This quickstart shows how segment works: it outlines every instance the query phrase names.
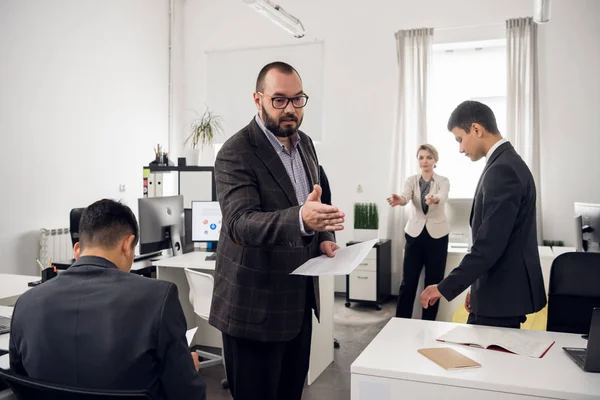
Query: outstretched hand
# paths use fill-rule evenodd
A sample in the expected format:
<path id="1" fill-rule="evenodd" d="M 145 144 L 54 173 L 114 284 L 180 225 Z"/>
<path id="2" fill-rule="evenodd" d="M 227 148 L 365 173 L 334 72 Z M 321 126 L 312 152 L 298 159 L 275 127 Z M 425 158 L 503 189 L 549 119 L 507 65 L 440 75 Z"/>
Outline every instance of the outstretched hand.
<path id="1" fill-rule="evenodd" d="M 345 214 L 336 207 L 324 204 L 321 203 L 320 199 L 322 191 L 321 187 L 319 185 L 315 185 L 312 192 L 308 196 L 302 210 L 302 219 L 305 226 L 309 230 L 321 232 L 324 231 L 339 231 L 344 229 L 343 225 Z"/>

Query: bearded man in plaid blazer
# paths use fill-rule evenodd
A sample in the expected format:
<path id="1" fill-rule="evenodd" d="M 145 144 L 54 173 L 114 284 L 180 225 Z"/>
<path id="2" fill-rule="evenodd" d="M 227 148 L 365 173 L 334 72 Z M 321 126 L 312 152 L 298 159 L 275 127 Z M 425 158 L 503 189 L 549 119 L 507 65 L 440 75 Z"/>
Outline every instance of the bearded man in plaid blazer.
<path id="1" fill-rule="evenodd" d="M 332 232 L 343 229 L 344 214 L 335 207 L 320 203 L 319 164 L 311 138 L 299 130 L 308 96 L 304 93 L 300 76 L 294 68 L 282 62 L 275 62 L 265 66 L 258 75 L 254 100 L 258 113 L 247 126 L 230 138 L 220 150 L 215 163 L 216 190 L 223 216 L 223 225 L 218 246 L 214 289 L 209 322 L 222 332 L 227 377 L 232 395 L 236 400 L 252 399 L 271 400 L 300 400 L 309 363 L 312 328 L 312 309 L 319 318 L 319 291 L 318 278 L 290 275 L 292 271 L 311 258 L 324 254 L 332 257 L 337 249 Z"/>

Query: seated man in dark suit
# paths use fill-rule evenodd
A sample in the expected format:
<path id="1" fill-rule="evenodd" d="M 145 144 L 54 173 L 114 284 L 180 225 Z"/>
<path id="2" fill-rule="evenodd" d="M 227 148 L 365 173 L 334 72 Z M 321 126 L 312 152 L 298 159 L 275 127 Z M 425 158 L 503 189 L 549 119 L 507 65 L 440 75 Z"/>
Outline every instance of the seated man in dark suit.
<path id="1" fill-rule="evenodd" d="M 128 207 L 111 200 L 100 200 L 87 208 L 82 215 L 80 227 L 80 240 L 74 248 L 77 261 L 65 272 L 22 295 L 17 302 L 13 314 L 9 349 L 11 370 L 17 374 L 57 384 L 90 389 L 123 390 L 146 390 L 156 399 L 206 399 L 206 385 L 198 372 L 198 359 L 196 354 L 190 354 L 185 335 L 186 322 L 178 297 L 177 287 L 169 282 L 145 278 L 128 272 L 131 268 L 138 239 L 138 226 L 135 216 Z"/>

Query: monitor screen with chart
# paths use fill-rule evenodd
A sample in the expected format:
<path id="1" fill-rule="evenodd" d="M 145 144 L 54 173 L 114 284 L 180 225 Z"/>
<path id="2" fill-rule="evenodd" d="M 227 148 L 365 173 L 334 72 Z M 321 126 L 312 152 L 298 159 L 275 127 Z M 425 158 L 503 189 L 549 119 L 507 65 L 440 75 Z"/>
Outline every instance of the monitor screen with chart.
<path id="1" fill-rule="evenodd" d="M 220 207 L 218 201 L 192 201 L 192 242 L 218 242 L 222 224 L 222 217 Z"/>

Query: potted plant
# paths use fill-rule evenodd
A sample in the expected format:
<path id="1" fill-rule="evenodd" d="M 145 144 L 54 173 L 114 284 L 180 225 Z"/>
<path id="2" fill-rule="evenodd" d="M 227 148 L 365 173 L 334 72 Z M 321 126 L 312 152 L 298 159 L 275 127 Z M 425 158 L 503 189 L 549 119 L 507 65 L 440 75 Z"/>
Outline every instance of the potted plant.
<path id="1" fill-rule="evenodd" d="M 354 203 L 354 240 L 359 241 L 364 241 L 378 238 L 379 218 L 377 204 L 375 203 Z"/>
<path id="2" fill-rule="evenodd" d="M 222 133 L 221 116 L 217 115 L 207 107 L 203 114 L 198 118 L 192 121 L 189 126 L 189 135 L 185 141 L 184 146 L 189 145 L 193 151 L 196 160 L 192 160 L 200 166 L 202 162 L 206 165 L 213 165 L 214 161 L 214 152 L 213 143 L 215 136 Z"/>

